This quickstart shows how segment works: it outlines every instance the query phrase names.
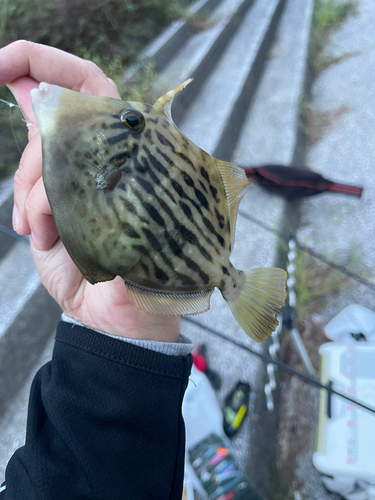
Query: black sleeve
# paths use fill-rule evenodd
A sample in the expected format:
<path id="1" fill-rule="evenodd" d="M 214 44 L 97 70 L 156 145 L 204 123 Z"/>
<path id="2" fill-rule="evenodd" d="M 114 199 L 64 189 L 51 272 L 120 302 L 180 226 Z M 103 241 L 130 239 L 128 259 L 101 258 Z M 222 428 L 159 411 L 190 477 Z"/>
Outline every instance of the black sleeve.
<path id="1" fill-rule="evenodd" d="M 5 476 L 5 488 L 0 494 L 0 500 L 171 500 L 181 500 L 184 464 L 185 436 L 181 407 L 192 363 L 191 356 L 168 356 L 121 341 L 81 327 L 61 322 L 58 327 L 52 360 L 41 368 L 36 375 L 31 388 L 25 446 L 17 450 L 8 463 Z"/>

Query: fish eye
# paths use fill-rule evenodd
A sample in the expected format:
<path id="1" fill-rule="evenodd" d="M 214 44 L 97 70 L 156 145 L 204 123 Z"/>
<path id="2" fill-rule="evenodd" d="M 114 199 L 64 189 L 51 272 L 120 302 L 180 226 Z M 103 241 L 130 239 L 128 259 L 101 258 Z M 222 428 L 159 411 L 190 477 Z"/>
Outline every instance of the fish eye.
<path id="1" fill-rule="evenodd" d="M 141 132 L 143 129 L 145 125 L 145 120 L 142 114 L 139 112 L 135 110 L 131 110 L 126 112 L 121 115 L 121 120 L 124 125 L 131 130 L 135 132 Z"/>

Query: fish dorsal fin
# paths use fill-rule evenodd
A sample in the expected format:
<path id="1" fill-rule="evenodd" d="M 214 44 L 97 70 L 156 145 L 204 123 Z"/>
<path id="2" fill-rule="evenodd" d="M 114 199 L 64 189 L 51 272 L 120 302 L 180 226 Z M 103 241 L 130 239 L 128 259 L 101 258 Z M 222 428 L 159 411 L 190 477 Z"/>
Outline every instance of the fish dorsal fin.
<path id="1" fill-rule="evenodd" d="M 214 289 L 190 292 L 180 292 L 166 291 L 151 289 L 125 281 L 127 292 L 130 300 L 137 307 L 149 313 L 164 316 L 194 315 L 202 313 L 210 309 L 210 298 Z"/>
<path id="2" fill-rule="evenodd" d="M 157 111 L 164 112 L 166 116 L 169 120 L 173 122 L 171 113 L 171 109 L 174 97 L 190 83 L 194 80 L 192 78 L 187 80 L 174 89 L 168 92 L 163 96 L 158 99 L 153 106 Z"/>
<path id="3" fill-rule="evenodd" d="M 229 212 L 231 239 L 231 243 L 232 249 L 234 245 L 236 221 L 237 221 L 237 214 L 239 205 L 244 195 L 239 196 L 245 187 L 251 185 L 246 176 L 244 169 L 232 163 L 226 162 L 216 159 L 215 160 L 218 167 L 224 184 L 228 206 Z"/>

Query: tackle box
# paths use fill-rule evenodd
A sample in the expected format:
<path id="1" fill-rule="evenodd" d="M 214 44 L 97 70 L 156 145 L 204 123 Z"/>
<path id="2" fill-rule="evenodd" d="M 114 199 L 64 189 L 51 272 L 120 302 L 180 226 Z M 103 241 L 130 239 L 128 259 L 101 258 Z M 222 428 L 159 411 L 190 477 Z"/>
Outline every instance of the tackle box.
<path id="1" fill-rule="evenodd" d="M 318 420 L 315 452 L 313 456 L 313 462 L 316 469 L 321 473 L 323 483 L 329 491 L 337 493 L 347 500 L 366 500 L 375 499 L 375 414 L 363 409 L 344 399 L 325 390 L 321 390 L 320 395 Z M 375 408 L 375 344 L 367 342 L 357 342 L 350 344 L 339 344 L 332 342 L 322 345 L 319 350 L 320 356 L 320 380 L 323 384 L 327 385 Z"/>

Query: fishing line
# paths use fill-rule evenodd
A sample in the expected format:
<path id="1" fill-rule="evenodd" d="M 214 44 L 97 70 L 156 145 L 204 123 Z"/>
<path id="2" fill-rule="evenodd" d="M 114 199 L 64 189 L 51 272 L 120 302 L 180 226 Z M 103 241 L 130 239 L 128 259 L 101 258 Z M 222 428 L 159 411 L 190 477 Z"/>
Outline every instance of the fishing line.
<path id="1" fill-rule="evenodd" d="M 371 407 L 364 403 L 341 392 L 334 389 L 329 385 L 324 385 L 318 380 L 293 368 L 286 364 L 266 354 L 256 351 L 244 344 L 223 334 L 212 328 L 202 324 L 198 321 L 189 317 L 184 317 L 183 320 L 193 324 L 206 331 L 256 356 L 261 359 L 261 361 L 267 364 L 271 363 L 277 366 L 280 370 L 297 377 L 306 383 L 319 389 L 323 389 L 330 394 L 334 394 L 370 412 L 375 414 L 375 408 Z"/>
<path id="2" fill-rule="evenodd" d="M 303 245 L 294 237 L 296 244 L 297 248 L 303 252 L 307 254 L 320 261 L 328 266 L 337 270 L 341 272 L 351 278 L 375 291 L 375 284 L 368 281 L 359 275 L 351 271 L 341 264 L 337 264 L 320 253 L 313 250 L 309 247 Z M 285 237 L 281 232 L 275 229 L 271 228 L 264 223 L 258 219 L 240 210 L 238 212 L 241 216 L 257 225 L 259 227 L 275 235 L 280 239 L 286 243 L 289 241 L 289 237 Z"/>
<path id="3" fill-rule="evenodd" d="M 8 105 L 10 108 L 15 107 L 19 108 L 22 112 L 22 110 L 19 105 L 18 105 L 14 103 L 12 103 L 2 99 L 0 99 L 0 101 Z"/>
<path id="4" fill-rule="evenodd" d="M 10 107 L 9 112 L 9 119 L 11 126 L 13 138 L 19 153 L 20 157 L 22 156 L 22 151 L 18 140 L 15 132 L 13 123 L 12 114 L 12 110 Z"/>
<path id="5" fill-rule="evenodd" d="M 201 324 L 197 321 L 186 316 L 183 320 L 191 323 L 232 344 L 256 356 L 263 362 L 268 364 L 270 363 L 276 366 L 282 371 L 299 378 L 306 383 L 320 389 L 323 389 L 330 394 L 334 394 L 370 412 L 375 414 L 375 409 L 369 406 L 334 389 L 329 385 L 324 385 L 318 380 L 310 376 L 292 368 L 286 364 L 263 353 L 256 351 L 236 340 L 230 338 L 214 329 Z M 298 249 L 329 266 L 337 270 L 360 283 L 375 291 L 375 284 L 369 282 L 357 274 L 349 270 L 343 265 L 337 264 L 323 255 L 300 243 L 296 239 L 296 245 Z M 240 210 L 237 212 L 247 220 L 255 224 L 265 230 L 273 234 L 286 243 L 290 240 L 279 231 L 268 226 L 260 220 Z M 28 240 L 26 237 L 19 235 L 14 231 L 0 224 L 0 231 L 9 236 L 28 244 Z M 10 116 L 11 126 L 14 138 L 20 155 L 22 154 L 14 129 L 13 122 Z M 21 107 L 19 105 L 0 99 L 0 101 L 9 106 L 11 114 L 11 108 L 16 107 L 20 109 L 23 115 Z"/>
<path id="6" fill-rule="evenodd" d="M 0 232 L 1 232 L 13 238 L 23 242 L 27 244 L 29 244 L 29 241 L 27 237 L 20 235 L 13 230 L 6 227 L 0 224 Z"/>
<path id="7" fill-rule="evenodd" d="M 337 264 L 318 252 L 317 252 L 295 240 L 298 249 L 330 267 L 336 269 L 349 277 L 375 291 L 375 284 L 368 281 L 359 275 L 351 271 L 341 264 Z M 241 216 L 265 230 L 273 234 L 286 243 L 288 244 L 289 238 L 284 236 L 281 232 L 268 226 L 260 220 L 240 210 L 238 212 Z M 0 225 L 0 231 L 19 240 L 19 235 L 12 230 Z M 26 239 L 23 239 L 22 241 L 29 243 Z"/>
<path id="8" fill-rule="evenodd" d="M 0 100 L 0 101 L 8 105 L 10 109 L 11 108 L 15 107 L 19 109 L 20 109 L 21 112 L 23 116 L 25 122 L 27 126 L 28 125 L 26 117 L 21 107 L 18 105 L 14 103 L 1 99 Z"/>
<path id="9" fill-rule="evenodd" d="M 202 324 L 196 320 L 188 317 L 184 317 L 183 320 L 189 322 L 210 333 L 260 358 L 262 362 L 268 364 L 270 363 L 276 366 L 282 371 L 299 378 L 306 383 L 320 389 L 325 389 L 329 394 L 334 394 L 360 407 L 373 413 L 375 413 L 375 409 L 330 387 L 323 384 L 318 380 L 291 367 L 286 364 L 263 353 L 256 351 L 236 340 L 230 338 L 214 329 Z M 0 224 L 0 231 L 10 236 L 27 244 L 29 243 L 27 238 L 19 235 L 14 231 Z M 255 221 L 262 227 L 269 230 L 274 233 L 278 234 L 278 231 L 267 227 L 260 221 Z M 280 236 L 282 240 L 288 241 L 284 236 Z M 253 220 L 252 216 L 247 218 Z M 318 259 L 320 258 L 314 255 Z"/>
<path id="10" fill-rule="evenodd" d="M 0 101 L 8 105 L 10 109 L 9 110 L 9 121 L 11 126 L 13 138 L 15 142 L 17 148 L 21 158 L 22 154 L 22 151 L 18 140 L 15 132 L 12 117 L 12 108 L 14 107 L 19 108 L 21 112 L 27 125 L 27 123 L 26 118 L 21 107 L 18 105 L 2 99 L 0 99 Z"/>
<path id="11" fill-rule="evenodd" d="M 242 349 L 247 351 L 261 359 L 265 363 L 270 363 L 275 365 L 282 371 L 299 378 L 305 382 L 320 389 L 324 389 L 331 394 L 334 394 L 356 405 L 375 414 L 375 409 L 340 392 L 329 386 L 324 385 L 316 379 L 299 371 L 294 369 L 282 362 L 274 359 L 270 356 L 256 351 L 241 343 L 224 335 L 217 331 L 201 324 L 197 321 L 186 317 L 183 319 L 233 344 Z M 330 267 L 337 270 L 360 283 L 375 291 L 375 284 L 369 282 L 359 275 L 351 271 L 341 264 L 337 264 L 323 255 L 300 243 L 294 238 L 298 249 Z M 285 236 L 279 231 L 270 227 L 259 219 L 244 212 L 239 209 L 238 213 L 247 220 L 268 232 L 273 234 L 281 240 L 288 244 L 289 238 Z M 19 235 L 14 231 L 0 224 L 0 231 L 9 236 L 28 244 L 28 238 Z M 16 104 L 0 99 L 0 101 L 8 105 L 10 108 L 15 107 L 21 108 Z M 20 148 L 16 140 L 18 149 Z"/>

